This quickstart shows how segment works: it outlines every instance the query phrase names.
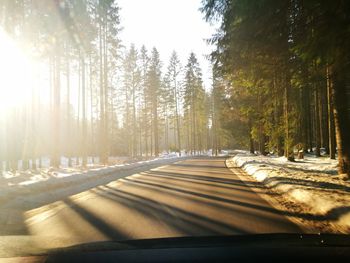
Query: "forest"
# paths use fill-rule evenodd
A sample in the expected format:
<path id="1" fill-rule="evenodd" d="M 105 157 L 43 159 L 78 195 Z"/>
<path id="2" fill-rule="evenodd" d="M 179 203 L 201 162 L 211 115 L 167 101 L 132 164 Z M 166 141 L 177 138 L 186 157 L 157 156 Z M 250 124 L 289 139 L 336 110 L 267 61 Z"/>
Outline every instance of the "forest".
<path id="1" fill-rule="evenodd" d="M 5 170 L 11 170 L 24 169 L 41 167 L 43 157 L 49 158 L 51 167 L 60 167 L 65 156 L 68 166 L 92 163 L 110 164 L 109 157 L 126 156 L 135 159 L 156 157 L 162 154 L 175 152 L 179 155 L 208 153 L 218 154 L 221 149 L 248 148 L 253 153 L 283 155 L 292 162 L 304 152 L 339 160 L 339 173 L 350 175 L 350 61 L 349 48 L 350 2 L 343 0 L 332 1 L 302 0 L 272 0 L 250 1 L 228 0 L 203 0 L 200 10 L 208 23 L 217 23 L 221 26 L 208 43 L 215 46 L 215 50 L 210 56 L 213 68 L 211 89 L 204 89 L 201 68 L 195 53 L 189 54 L 187 61 L 180 61 L 175 50 L 169 61 L 161 61 L 157 47 L 125 45 L 120 37 L 123 27 L 117 0 L 57 0 L 53 1 L 27 0 L 0 1 L 0 41 L 20 48 L 30 61 L 23 67 L 22 53 L 15 58 L 6 51 L 2 51 L 0 87 L 2 94 L 0 110 L 0 159 Z M 17 76 L 11 77 L 11 68 L 17 71 Z"/>
<path id="2" fill-rule="evenodd" d="M 213 105 L 210 93 L 204 89 L 201 69 L 196 55 L 192 53 L 188 55 L 188 60 L 181 63 L 175 50 L 168 62 L 162 62 L 156 47 L 152 47 L 148 50 L 145 46 L 138 48 L 133 45 L 125 46 L 120 37 L 122 26 L 118 1 L 110 0 L 68 0 L 46 1 L 44 5 L 40 0 L 0 1 L 0 25 L 3 31 L 0 39 L 8 50 L 1 53 L 3 76 L 0 80 L 4 96 L 1 100 L 0 141 L 0 158 L 4 170 L 33 169 L 42 167 L 43 158 L 49 159 L 49 166 L 58 167 L 64 162 L 67 166 L 78 165 L 85 166 L 90 163 L 110 164 L 110 156 L 128 156 L 133 159 L 142 159 L 156 157 L 163 153 L 198 154 L 212 148 L 218 149 L 212 121 Z M 14 57 L 14 46 L 24 52 Z M 24 54 L 30 60 L 22 67 Z M 13 76 L 5 78 L 6 74 Z"/>
<path id="3" fill-rule="evenodd" d="M 220 25 L 218 32 L 210 41 L 217 46 L 211 57 L 214 65 L 213 95 L 217 102 L 221 125 L 244 144 L 249 147 L 251 152 L 257 151 L 264 155 L 272 152 L 280 156 L 284 156 L 293 162 L 296 157 L 296 152 L 308 152 L 320 157 L 321 153 L 333 159 L 338 158 L 338 169 L 340 174 L 350 175 L 350 49 L 350 1 L 288 0 L 283 1 L 273 0 L 250 1 L 228 0 L 203 0 L 201 10 L 208 21 L 217 21 Z"/>

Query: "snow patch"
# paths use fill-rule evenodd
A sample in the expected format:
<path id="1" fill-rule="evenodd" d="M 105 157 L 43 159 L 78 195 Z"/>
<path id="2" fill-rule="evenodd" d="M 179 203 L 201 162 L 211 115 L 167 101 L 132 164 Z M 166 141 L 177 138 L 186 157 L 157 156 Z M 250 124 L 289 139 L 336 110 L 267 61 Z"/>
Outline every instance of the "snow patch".
<path id="1" fill-rule="evenodd" d="M 341 180 L 337 173 L 337 160 L 333 160 L 326 157 L 317 157 L 307 154 L 304 159 L 293 162 L 288 161 L 285 157 L 279 157 L 272 155 L 266 156 L 250 154 L 248 151 L 236 151 L 236 155 L 228 161 L 228 165 L 236 165 L 244 170 L 258 181 L 264 183 L 269 189 L 279 192 L 288 201 L 298 204 L 305 212 L 318 216 L 323 216 L 341 228 L 350 231 L 350 181 Z"/>
<path id="2" fill-rule="evenodd" d="M 149 165 L 162 165 L 167 164 L 169 159 L 183 159 L 183 157 L 177 157 L 177 155 L 172 155 L 170 154 L 161 156 L 162 157 L 137 162 L 117 164 L 108 166 L 96 165 L 91 165 L 86 168 L 80 166 L 68 167 L 61 167 L 57 169 L 46 167 L 34 170 L 19 171 L 13 172 L 3 171 L 0 175 L 0 200 L 9 200 L 13 197 L 19 196 L 24 192 L 32 194 L 36 194 L 54 189 L 62 188 L 76 184 L 84 183 L 90 180 L 93 181 L 101 178 L 110 174 L 137 169 L 143 167 L 149 167 Z"/>

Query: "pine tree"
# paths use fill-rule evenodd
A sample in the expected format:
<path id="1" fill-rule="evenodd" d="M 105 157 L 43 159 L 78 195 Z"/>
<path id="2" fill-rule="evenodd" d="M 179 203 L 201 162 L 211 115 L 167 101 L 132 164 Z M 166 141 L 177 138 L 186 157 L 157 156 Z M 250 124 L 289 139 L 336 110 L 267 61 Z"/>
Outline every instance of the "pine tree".
<path id="1" fill-rule="evenodd" d="M 166 76 L 168 82 L 169 90 L 169 101 L 174 111 L 173 115 L 175 120 L 174 121 L 175 125 L 174 129 L 176 130 L 176 135 L 174 139 L 176 143 L 175 142 L 175 147 L 178 151 L 181 157 L 181 151 L 182 147 L 181 140 L 180 114 L 181 100 L 181 88 L 182 90 L 180 77 L 181 71 L 181 65 L 177 53 L 173 50 L 169 63 Z"/>
<path id="2" fill-rule="evenodd" d="M 184 99 L 185 114 L 187 118 L 188 131 L 188 140 L 189 144 L 188 147 L 191 151 L 192 154 L 196 154 L 197 150 L 201 150 L 200 143 L 201 145 L 202 119 L 202 115 L 204 99 L 204 90 L 202 82 L 202 75 L 200 67 L 197 59 L 194 53 L 191 53 L 187 64 L 185 68 Z"/>
<path id="3" fill-rule="evenodd" d="M 141 121 L 143 129 L 143 133 L 144 149 L 146 157 L 148 157 L 150 147 L 149 146 L 150 127 L 151 105 L 149 98 L 147 86 L 148 84 L 147 78 L 149 67 L 149 58 L 147 52 L 146 46 L 142 46 L 140 52 L 140 77 L 141 81 L 140 90 L 140 96 L 142 94 L 141 100 L 142 98 L 142 121 Z"/>
<path id="4" fill-rule="evenodd" d="M 161 63 L 160 59 L 159 54 L 156 48 L 153 48 L 152 51 L 149 63 L 149 68 L 147 74 L 147 87 L 146 91 L 148 99 L 151 103 L 152 121 L 152 133 L 154 141 L 154 155 L 157 156 L 159 155 L 159 138 L 158 115 L 159 99 L 158 97 L 160 93 L 161 85 Z"/>
<path id="5" fill-rule="evenodd" d="M 137 100 L 139 95 L 138 92 L 140 88 L 141 84 L 141 79 L 140 70 L 138 64 L 138 54 L 136 49 L 134 45 L 131 45 L 129 50 L 124 60 L 124 86 L 126 97 L 125 95 L 126 111 L 126 118 L 125 122 L 127 126 L 128 135 L 126 139 L 128 142 L 130 155 L 133 157 L 137 156 L 138 152 L 137 150 L 138 144 L 138 138 L 137 115 Z M 129 109 L 130 99 L 131 101 L 131 115 Z M 129 126 L 130 122 L 133 125 Z"/>

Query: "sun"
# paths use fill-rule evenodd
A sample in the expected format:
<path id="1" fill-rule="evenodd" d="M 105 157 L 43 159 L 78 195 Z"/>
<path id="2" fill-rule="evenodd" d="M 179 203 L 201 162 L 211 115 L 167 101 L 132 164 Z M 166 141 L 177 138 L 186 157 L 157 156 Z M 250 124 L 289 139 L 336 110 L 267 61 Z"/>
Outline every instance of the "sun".
<path id="1" fill-rule="evenodd" d="M 33 77 L 33 68 L 30 60 L 13 40 L 0 28 L 0 114 L 4 114 L 12 109 L 23 106 L 29 101 L 31 90 Z"/>

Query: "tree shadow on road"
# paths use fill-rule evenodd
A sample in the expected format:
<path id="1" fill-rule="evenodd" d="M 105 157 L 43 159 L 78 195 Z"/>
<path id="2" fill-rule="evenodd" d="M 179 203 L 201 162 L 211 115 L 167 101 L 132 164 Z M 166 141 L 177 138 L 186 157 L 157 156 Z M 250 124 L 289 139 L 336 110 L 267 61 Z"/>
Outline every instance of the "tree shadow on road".
<path id="1" fill-rule="evenodd" d="M 317 215 L 306 213 L 291 212 L 286 209 L 275 209 L 257 195 L 256 191 L 262 191 L 266 188 L 263 183 L 241 180 L 226 168 L 208 164 L 205 169 L 198 158 L 198 164 L 192 165 L 171 164 L 161 169 L 150 170 L 146 172 L 142 172 L 139 176 L 124 178 L 122 185 L 128 188 L 124 191 L 122 187 L 114 187 L 105 184 L 113 180 L 106 177 L 103 184 L 97 185 L 93 188 L 83 188 L 83 190 L 89 190 L 98 197 L 120 204 L 146 217 L 166 225 L 184 235 L 209 235 L 257 233 L 260 227 L 261 232 L 280 229 L 283 233 L 283 229 L 290 232 L 300 232 L 302 231 L 283 216 L 289 216 L 303 219 L 319 221 L 330 220 L 337 220 L 344 214 L 350 212 L 350 205 L 331 210 L 327 215 Z M 56 201 L 61 200 L 83 219 L 110 239 L 115 240 L 129 239 L 130 237 L 117 229 L 106 220 L 95 214 L 79 203 L 69 198 L 49 198 L 43 203 L 31 203 L 19 208 L 16 224 L 0 229 L 0 235 L 29 235 L 24 216 L 25 211 Z M 231 216 L 231 222 L 214 214 L 202 214 L 192 211 L 191 207 L 184 208 L 173 204 L 169 204 L 161 198 L 154 200 L 153 196 L 141 195 L 146 191 L 173 199 L 199 207 L 205 212 L 207 208 Z M 67 190 L 68 195 L 78 193 L 76 189 Z M 64 223 L 73 228 L 77 226 L 67 220 Z M 8 223 L 7 217 L 2 222 Z M 307 185 L 308 181 L 295 183 L 303 183 Z M 224 158 L 215 160 L 222 162 Z"/>
<path id="2" fill-rule="evenodd" d="M 114 227 L 108 223 L 105 219 L 102 218 L 97 216 L 86 209 L 82 206 L 76 203 L 69 199 L 67 199 L 63 202 L 79 215 L 80 215 L 80 217 L 86 221 L 92 226 L 107 237 L 112 240 L 123 240 L 128 239 L 128 236 L 119 231 Z"/>
<path id="3" fill-rule="evenodd" d="M 232 226 L 211 218 L 203 216 L 200 216 L 190 211 L 165 204 L 163 202 L 151 200 L 132 193 L 120 190 L 115 191 L 114 189 L 110 188 L 108 190 L 99 188 L 95 193 L 103 197 L 120 203 L 140 213 L 145 217 L 154 220 L 160 221 L 184 235 L 215 235 L 228 233 L 243 234 L 248 233 L 242 229 Z"/>

